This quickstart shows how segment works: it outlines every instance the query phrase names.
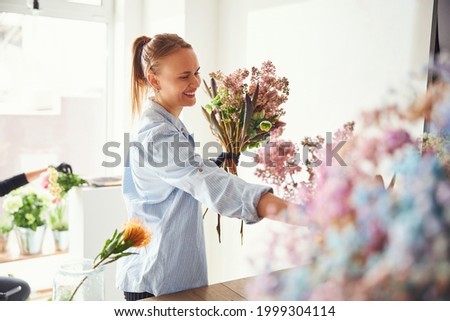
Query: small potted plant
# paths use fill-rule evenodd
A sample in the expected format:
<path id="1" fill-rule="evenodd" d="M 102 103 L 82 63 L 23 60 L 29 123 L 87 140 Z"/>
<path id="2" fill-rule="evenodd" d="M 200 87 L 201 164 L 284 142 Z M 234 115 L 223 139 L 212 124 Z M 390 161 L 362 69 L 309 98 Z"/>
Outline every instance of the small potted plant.
<path id="1" fill-rule="evenodd" d="M 4 200 L 3 207 L 6 214 L 11 216 L 15 227 L 14 227 L 21 251 L 21 253 L 27 255 L 40 253 L 42 249 L 42 245 L 46 228 L 46 217 L 49 207 L 49 200 L 44 196 L 31 189 L 19 188 L 9 193 Z"/>
<path id="2" fill-rule="evenodd" d="M 0 222 L 0 253 L 6 252 L 9 236 L 9 232 L 12 230 L 13 226 L 13 224 L 9 221 L 5 221 L 7 220 Z"/>
<path id="3" fill-rule="evenodd" d="M 52 231 L 54 237 L 55 245 L 55 249 L 58 251 L 63 251 L 68 249 L 69 242 L 68 225 L 66 212 L 65 210 L 66 206 L 63 200 L 55 205 L 49 215 L 49 219 L 50 227 Z"/>
<path id="4" fill-rule="evenodd" d="M 55 245 L 55 249 L 61 251 L 67 249 L 69 244 L 69 233 L 67 209 L 67 194 L 72 188 L 86 184 L 88 182 L 73 172 L 60 171 L 53 167 L 49 167 L 43 177 L 42 182 L 42 186 L 50 192 L 52 198 L 53 208 L 49 216 L 50 227 L 54 237 Z"/>

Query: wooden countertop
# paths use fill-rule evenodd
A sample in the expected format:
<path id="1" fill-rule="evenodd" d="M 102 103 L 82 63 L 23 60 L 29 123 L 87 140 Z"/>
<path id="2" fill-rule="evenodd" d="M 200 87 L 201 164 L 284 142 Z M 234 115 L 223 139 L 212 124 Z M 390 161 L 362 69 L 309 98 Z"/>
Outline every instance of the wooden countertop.
<path id="1" fill-rule="evenodd" d="M 253 277 L 249 277 L 225 282 L 202 287 L 165 295 L 145 299 L 141 301 L 247 301 L 248 299 L 246 295 L 246 287 L 248 282 L 257 278 L 257 276 Z M 293 270 L 291 269 L 277 271 L 272 273 L 279 275 L 288 271 Z"/>

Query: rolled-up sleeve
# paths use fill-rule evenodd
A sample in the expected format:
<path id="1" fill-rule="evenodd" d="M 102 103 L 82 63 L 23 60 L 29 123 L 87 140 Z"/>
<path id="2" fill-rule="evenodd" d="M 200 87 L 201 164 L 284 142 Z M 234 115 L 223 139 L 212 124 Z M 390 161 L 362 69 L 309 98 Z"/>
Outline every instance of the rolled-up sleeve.
<path id="1" fill-rule="evenodd" d="M 255 223 L 262 219 L 257 215 L 256 208 L 261 196 L 268 192 L 273 192 L 270 187 L 249 183 L 234 175 L 228 173 L 208 160 L 203 160 L 195 151 L 192 141 L 182 133 L 165 123 L 161 123 L 145 132 L 141 133 L 141 141 L 146 148 L 144 164 L 162 180 L 167 183 L 188 193 L 210 209 L 225 216 L 239 218 L 248 224 Z"/>

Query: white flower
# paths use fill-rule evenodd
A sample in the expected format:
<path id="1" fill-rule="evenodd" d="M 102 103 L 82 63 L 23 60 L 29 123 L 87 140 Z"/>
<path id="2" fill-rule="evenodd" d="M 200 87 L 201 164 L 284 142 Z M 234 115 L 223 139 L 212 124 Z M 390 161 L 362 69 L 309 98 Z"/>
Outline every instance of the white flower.
<path id="1" fill-rule="evenodd" d="M 31 225 L 36 221 L 36 218 L 32 215 L 34 214 L 28 213 L 25 214 L 25 218 L 30 226 Z"/>
<path id="2" fill-rule="evenodd" d="M 23 206 L 22 196 L 9 196 L 4 200 L 3 204 L 3 208 L 6 212 L 13 213 L 15 212 Z"/>

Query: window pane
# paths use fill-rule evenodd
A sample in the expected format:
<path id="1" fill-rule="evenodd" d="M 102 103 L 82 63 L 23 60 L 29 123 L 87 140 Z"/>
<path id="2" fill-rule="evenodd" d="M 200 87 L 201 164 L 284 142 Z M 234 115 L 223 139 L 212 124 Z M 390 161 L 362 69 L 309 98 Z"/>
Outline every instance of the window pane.
<path id="1" fill-rule="evenodd" d="M 75 171 L 84 175 L 103 175 L 103 169 L 100 165 L 102 160 L 101 147 L 105 141 L 106 123 L 105 95 L 106 91 L 106 23 L 101 23 L 7 13 L 0 13 L 0 179 L 24 171 L 38 168 L 64 161 L 73 165 Z"/>

